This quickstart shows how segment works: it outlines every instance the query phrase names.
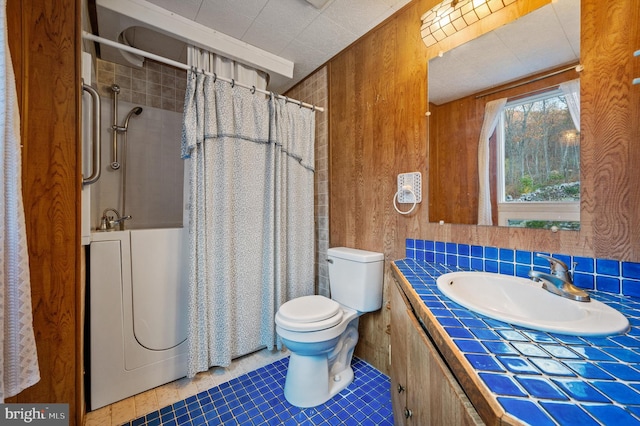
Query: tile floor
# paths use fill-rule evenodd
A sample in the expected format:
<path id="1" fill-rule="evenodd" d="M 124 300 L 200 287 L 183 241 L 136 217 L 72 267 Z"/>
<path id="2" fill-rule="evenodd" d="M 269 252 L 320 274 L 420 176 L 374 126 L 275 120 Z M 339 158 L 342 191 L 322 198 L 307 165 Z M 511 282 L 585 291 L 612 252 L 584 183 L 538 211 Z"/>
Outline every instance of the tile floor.
<path id="1" fill-rule="evenodd" d="M 234 361 L 229 368 L 213 368 L 207 372 L 201 373 L 191 380 L 184 378 L 89 413 L 86 417 L 85 426 L 105 426 L 125 424 L 129 426 L 184 425 L 337 425 L 393 425 L 393 421 L 389 390 L 389 378 L 362 360 L 354 359 L 353 366 L 355 374 L 355 381 L 338 395 L 319 407 L 304 409 L 293 407 L 284 399 L 283 388 L 288 360 L 287 353 L 263 350 Z"/>

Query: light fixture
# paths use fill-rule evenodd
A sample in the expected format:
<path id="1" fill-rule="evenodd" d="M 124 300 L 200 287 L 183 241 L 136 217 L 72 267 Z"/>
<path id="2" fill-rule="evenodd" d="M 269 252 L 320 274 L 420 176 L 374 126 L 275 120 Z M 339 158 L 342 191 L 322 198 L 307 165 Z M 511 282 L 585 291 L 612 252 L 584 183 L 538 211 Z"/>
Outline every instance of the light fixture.
<path id="1" fill-rule="evenodd" d="M 422 22 L 421 33 L 424 43 L 429 47 L 441 41 L 457 32 L 490 15 L 512 3 L 518 0 L 446 0 L 435 6 L 421 17 Z"/>

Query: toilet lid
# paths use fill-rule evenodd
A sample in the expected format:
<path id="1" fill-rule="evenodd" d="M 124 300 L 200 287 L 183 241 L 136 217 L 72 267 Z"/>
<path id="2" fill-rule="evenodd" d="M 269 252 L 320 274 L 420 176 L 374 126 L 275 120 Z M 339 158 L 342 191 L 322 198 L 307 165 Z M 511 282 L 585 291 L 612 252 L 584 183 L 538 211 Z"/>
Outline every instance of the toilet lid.
<path id="1" fill-rule="evenodd" d="M 334 326 L 340 322 L 342 318 L 342 311 L 339 304 L 335 301 L 323 296 L 316 295 L 312 296 L 305 296 L 290 300 L 282 305 L 279 309 L 276 315 L 276 323 L 283 328 L 295 331 L 314 331 L 329 328 Z"/>

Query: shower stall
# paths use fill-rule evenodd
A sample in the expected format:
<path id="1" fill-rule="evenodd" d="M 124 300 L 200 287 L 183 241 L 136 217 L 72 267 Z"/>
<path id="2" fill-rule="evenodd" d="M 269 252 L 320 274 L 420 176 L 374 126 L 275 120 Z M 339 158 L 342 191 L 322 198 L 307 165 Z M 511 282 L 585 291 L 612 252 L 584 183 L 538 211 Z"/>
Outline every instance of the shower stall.
<path id="1" fill-rule="evenodd" d="M 144 60 L 147 79 L 142 83 L 139 69 L 117 64 L 114 58 L 103 70 L 112 73 L 113 78 L 104 78 L 99 59 L 96 79 L 103 98 L 102 140 L 111 142 L 103 143 L 101 153 L 103 160 L 102 177 L 90 187 L 91 196 L 87 197 L 90 213 L 83 215 L 90 222 L 87 240 L 92 242 L 88 253 L 89 275 L 88 294 L 89 306 L 90 350 L 88 371 L 91 378 L 89 393 L 92 410 L 186 375 L 186 316 L 187 311 L 185 289 L 184 244 L 187 239 L 183 225 L 188 207 L 183 197 L 185 184 L 183 164 L 179 154 L 182 125 L 182 105 L 186 80 L 184 71 L 175 71 L 172 76 L 163 73 L 171 67 Z M 289 79 L 293 74 L 293 63 L 247 46 L 234 46 L 232 53 L 274 76 L 281 75 Z M 109 24 L 132 25 L 131 20 L 108 19 L 126 11 L 114 11 L 109 0 L 97 2 L 98 16 L 107 17 L 106 22 L 100 22 L 100 32 L 114 40 L 125 30 Z M 163 21 L 162 30 L 169 33 L 176 31 L 167 15 L 154 15 L 153 10 L 138 11 L 134 1 L 126 12 L 132 19 Z M 117 45 L 114 57 L 135 58 L 136 52 L 125 56 L 122 51 L 128 52 L 127 46 L 83 33 L 83 39 L 101 42 L 101 56 L 106 59 L 110 46 Z M 108 208 L 118 210 L 108 222 L 115 222 L 119 216 L 132 217 L 125 220 L 125 230 L 100 231 L 103 213 Z M 200 34 L 190 25 L 180 40 L 196 40 Z M 116 106 L 127 115 L 118 117 L 111 101 L 117 91 L 119 100 Z M 198 44 L 207 46 L 215 34 Z M 240 81 L 231 79 L 230 83 L 242 86 Z M 154 55 L 144 56 L 153 59 Z"/>
<path id="2" fill-rule="evenodd" d="M 100 94 L 100 116 L 98 126 L 102 142 L 98 158 L 102 159 L 99 180 L 83 187 L 84 204 L 83 219 L 88 221 L 88 247 L 87 322 L 89 350 L 87 356 L 89 409 L 93 410 L 184 376 L 186 372 L 187 309 L 186 274 L 183 256 L 186 238 L 183 226 L 184 208 L 183 198 L 184 178 L 183 162 L 180 158 L 180 144 L 182 117 L 179 106 L 154 105 L 151 91 L 146 100 L 132 95 L 132 82 L 114 73 L 110 83 L 105 83 L 105 69 L 114 65 L 97 59 L 97 90 Z M 173 75 L 174 82 L 182 77 Z"/>

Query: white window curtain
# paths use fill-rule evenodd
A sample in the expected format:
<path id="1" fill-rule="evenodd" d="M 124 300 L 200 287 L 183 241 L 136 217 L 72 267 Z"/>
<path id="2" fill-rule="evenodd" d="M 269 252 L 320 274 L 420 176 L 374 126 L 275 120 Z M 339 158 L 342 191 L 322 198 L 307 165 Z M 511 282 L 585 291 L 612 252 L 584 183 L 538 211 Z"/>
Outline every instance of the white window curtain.
<path id="1" fill-rule="evenodd" d="M 263 348 L 277 345 L 274 317 L 279 305 L 292 298 L 314 293 L 314 155 L 315 111 L 255 93 L 200 72 L 189 71 L 185 99 L 182 150 L 189 176 L 189 321 L 189 377 L 212 366 L 228 366 L 232 358 Z M 214 64 L 216 58 L 209 58 L 196 67 L 203 68 L 203 63 Z M 253 85 L 251 81 L 243 80 L 242 84 Z M 204 68 L 210 73 L 221 70 Z"/>
<path id="2" fill-rule="evenodd" d="M 0 359 L 2 366 L 0 370 L 0 403 L 38 382 L 40 378 L 33 326 L 29 266 L 21 181 L 20 122 L 15 84 L 15 78 L 8 43 L 6 8 L 6 0 L 0 0 L 2 26 L 0 45 L 0 149 L 2 155 L 2 166 L 0 170 L 0 185 L 2 192 L 0 199 L 0 306 Z"/>
<path id="3" fill-rule="evenodd" d="M 489 171 L 490 158 L 489 139 L 494 132 L 504 107 L 508 98 L 502 98 L 500 99 L 488 102 L 485 106 L 485 111 L 483 123 L 480 134 L 478 149 L 479 196 L 478 207 L 478 225 L 492 225 L 491 191 L 490 184 L 490 169 Z"/>
<path id="4" fill-rule="evenodd" d="M 579 133 L 580 129 L 580 79 L 575 79 L 560 84 L 559 87 L 563 94 L 567 102 L 568 107 L 571 117 L 576 128 Z"/>

